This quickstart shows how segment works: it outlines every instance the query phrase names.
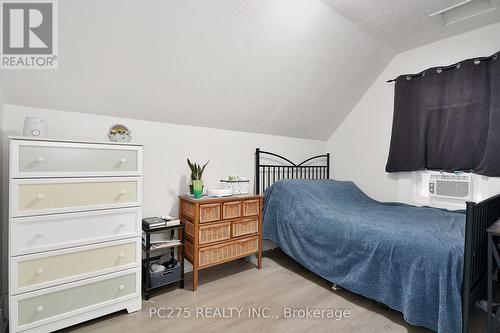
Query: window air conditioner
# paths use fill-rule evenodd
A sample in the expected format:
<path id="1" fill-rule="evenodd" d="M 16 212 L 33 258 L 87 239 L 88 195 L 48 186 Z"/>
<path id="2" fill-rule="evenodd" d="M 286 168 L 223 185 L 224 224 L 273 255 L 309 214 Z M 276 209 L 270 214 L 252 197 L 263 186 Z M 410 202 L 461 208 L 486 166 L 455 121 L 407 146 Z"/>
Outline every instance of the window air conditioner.
<path id="1" fill-rule="evenodd" d="M 430 197 L 447 198 L 453 199 L 468 200 L 472 199 L 471 175 L 454 174 L 434 174 L 430 175 L 428 192 Z"/>

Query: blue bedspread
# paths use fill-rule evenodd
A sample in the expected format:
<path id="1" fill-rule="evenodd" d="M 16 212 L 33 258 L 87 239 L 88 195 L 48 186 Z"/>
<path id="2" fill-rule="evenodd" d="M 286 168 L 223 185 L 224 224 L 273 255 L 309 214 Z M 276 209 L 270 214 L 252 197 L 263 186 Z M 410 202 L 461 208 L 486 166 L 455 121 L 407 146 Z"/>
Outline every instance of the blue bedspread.
<path id="1" fill-rule="evenodd" d="M 277 182 L 265 192 L 263 236 L 279 245 L 282 250 L 308 269 L 333 283 L 351 291 L 381 302 L 403 313 L 405 320 L 414 325 L 423 326 L 438 332 L 461 332 L 462 321 L 461 306 L 461 293 L 463 266 L 465 215 L 463 211 L 456 212 L 426 207 L 418 207 L 396 203 L 382 203 L 369 198 L 354 183 L 329 180 L 287 180 Z"/>

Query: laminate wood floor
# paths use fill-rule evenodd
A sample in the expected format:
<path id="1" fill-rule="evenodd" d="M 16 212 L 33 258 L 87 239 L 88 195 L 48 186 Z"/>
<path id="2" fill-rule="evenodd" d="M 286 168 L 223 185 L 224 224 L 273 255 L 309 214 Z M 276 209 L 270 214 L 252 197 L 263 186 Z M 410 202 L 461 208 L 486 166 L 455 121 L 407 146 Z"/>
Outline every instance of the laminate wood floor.
<path id="1" fill-rule="evenodd" d="M 194 294 L 191 289 L 191 273 L 186 274 L 186 288 L 182 290 L 170 286 L 153 294 L 149 301 L 143 301 L 143 310 L 129 314 L 124 311 L 74 326 L 63 331 L 79 333 L 114 333 L 137 332 L 146 333 L 169 332 L 239 332 L 330 332 L 395 333 L 399 332 L 426 333 L 432 331 L 407 324 L 401 314 L 360 296 L 344 290 L 332 291 L 330 283 L 305 269 L 278 249 L 265 252 L 262 271 L 257 270 L 253 262 L 240 260 L 200 271 L 200 286 Z M 287 308 L 294 309 L 296 317 L 303 317 L 308 307 L 315 310 L 323 310 L 323 318 L 285 318 Z M 484 316 L 475 308 L 470 333 L 484 332 Z M 337 319 L 342 314 L 334 310 L 348 310 L 350 314 L 349 318 Z M 170 307 L 181 308 L 180 312 L 170 311 Z M 258 319 L 258 310 L 264 315 Z M 251 316 L 248 311 L 255 311 Z M 159 315 L 154 313 L 159 310 Z"/>

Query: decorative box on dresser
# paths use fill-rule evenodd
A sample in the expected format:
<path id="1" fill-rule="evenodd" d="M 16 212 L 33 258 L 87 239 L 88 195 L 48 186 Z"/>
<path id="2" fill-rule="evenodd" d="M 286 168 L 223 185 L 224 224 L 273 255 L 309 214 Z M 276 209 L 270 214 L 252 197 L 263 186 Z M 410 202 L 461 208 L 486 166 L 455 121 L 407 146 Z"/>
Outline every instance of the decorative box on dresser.
<path id="1" fill-rule="evenodd" d="M 133 144 L 121 144 L 10 137 L 9 227 L 9 322 L 10 332 L 49 332 L 123 309 L 131 312 L 141 310 L 141 269 L 142 146 Z"/>
<path id="2" fill-rule="evenodd" d="M 251 255 L 257 254 L 258 268 L 262 269 L 262 196 L 256 195 L 242 195 L 219 198 L 208 198 L 196 199 L 183 195 L 179 196 L 181 221 L 185 226 L 185 257 L 193 266 L 193 291 L 198 288 L 198 270 L 224 263 Z"/>

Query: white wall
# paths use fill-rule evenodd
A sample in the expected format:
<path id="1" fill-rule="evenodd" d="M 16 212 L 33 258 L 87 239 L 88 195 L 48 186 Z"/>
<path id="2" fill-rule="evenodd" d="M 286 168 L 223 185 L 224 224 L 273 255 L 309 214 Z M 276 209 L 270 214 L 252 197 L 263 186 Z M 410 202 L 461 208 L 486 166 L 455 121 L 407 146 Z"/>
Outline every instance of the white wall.
<path id="1" fill-rule="evenodd" d="M 8 290 L 7 269 L 8 265 L 7 264 L 8 260 L 7 256 L 8 250 L 8 229 L 7 206 L 7 197 L 5 194 L 7 191 L 7 184 L 4 180 L 7 172 L 6 163 L 3 153 L 4 153 L 4 142 L 5 144 L 3 128 L 3 96 L 0 90 L 0 309 L 2 309 L 2 313 L 0 316 L 0 332 L 4 332 L 3 321 L 3 317 L 5 317 L 7 313 L 7 296 Z"/>
<path id="2" fill-rule="evenodd" d="M 483 28 L 398 54 L 390 63 L 344 121 L 327 142 L 327 150 L 331 152 L 333 157 L 332 169 L 333 175 L 336 179 L 352 180 L 368 194 L 378 200 L 410 202 L 411 195 L 409 174 L 386 174 L 385 167 L 389 150 L 393 111 L 394 86 L 385 82 L 405 73 L 415 73 L 430 67 L 451 64 L 461 60 L 478 56 L 488 56 L 500 50 L 499 38 L 500 34 L 500 22 Z M 500 179 L 481 177 L 482 198 L 493 194 L 500 193 Z"/>
<path id="3" fill-rule="evenodd" d="M 293 160 L 300 161 L 316 154 L 325 152 L 325 142 L 312 140 L 213 129 L 139 120 L 135 120 L 20 106 L 5 104 L 4 109 L 4 121 L 3 128 L 7 135 L 21 135 L 24 117 L 31 116 L 43 117 L 47 120 L 48 136 L 56 138 L 94 140 L 107 142 L 107 130 L 113 125 L 120 123 L 132 130 L 133 141 L 144 144 L 144 181 L 143 212 L 145 216 L 168 214 L 176 214 L 178 210 L 177 194 L 188 192 L 189 171 L 186 161 L 187 156 L 193 161 L 201 163 L 210 160 L 203 177 L 207 187 L 218 185 L 220 179 L 232 175 L 247 176 L 251 181 L 251 188 L 253 188 L 254 170 L 254 151 L 259 147 L 263 149 L 277 152 L 289 157 Z"/>

